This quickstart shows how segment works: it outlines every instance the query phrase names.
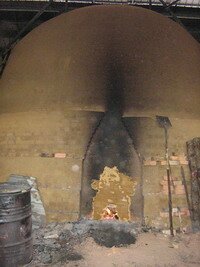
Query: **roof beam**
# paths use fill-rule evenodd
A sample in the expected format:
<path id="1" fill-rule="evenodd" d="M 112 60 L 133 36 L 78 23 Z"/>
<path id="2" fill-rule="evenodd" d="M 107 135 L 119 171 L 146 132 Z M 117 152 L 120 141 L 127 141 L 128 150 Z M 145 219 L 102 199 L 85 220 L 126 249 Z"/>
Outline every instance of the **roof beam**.
<path id="1" fill-rule="evenodd" d="M 0 1 L 0 11 L 18 11 L 35 12 L 39 12 L 46 3 L 48 3 L 48 1 L 8 1 Z M 51 6 L 48 6 L 45 11 L 46 12 L 54 12 L 58 13 L 62 12 L 64 7 L 68 4 L 65 2 L 53 2 L 52 0 Z"/>

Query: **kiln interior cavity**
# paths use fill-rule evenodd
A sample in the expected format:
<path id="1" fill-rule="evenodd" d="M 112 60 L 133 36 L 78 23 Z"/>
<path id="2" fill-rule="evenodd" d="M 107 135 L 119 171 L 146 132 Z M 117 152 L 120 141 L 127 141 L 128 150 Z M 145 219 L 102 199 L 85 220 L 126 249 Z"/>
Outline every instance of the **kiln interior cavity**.
<path id="1" fill-rule="evenodd" d="M 96 195 L 93 199 L 93 219 L 117 219 L 129 221 L 131 220 L 130 209 L 131 202 L 131 198 L 134 194 L 136 183 L 132 178 L 119 172 L 118 167 L 108 168 L 110 167 L 105 167 L 103 172 L 100 176 L 100 180 L 94 180 L 92 183 L 92 188 L 97 191 Z"/>
<path id="2" fill-rule="evenodd" d="M 141 168 L 139 159 L 133 145 L 133 141 L 130 137 L 125 127 L 120 113 L 114 109 L 107 111 L 99 123 L 88 145 L 88 149 L 83 163 L 82 180 L 81 209 L 82 216 L 88 216 L 94 219 L 103 219 L 105 210 L 110 203 L 115 206 L 120 220 L 141 219 L 142 209 L 142 194 L 140 190 Z"/>

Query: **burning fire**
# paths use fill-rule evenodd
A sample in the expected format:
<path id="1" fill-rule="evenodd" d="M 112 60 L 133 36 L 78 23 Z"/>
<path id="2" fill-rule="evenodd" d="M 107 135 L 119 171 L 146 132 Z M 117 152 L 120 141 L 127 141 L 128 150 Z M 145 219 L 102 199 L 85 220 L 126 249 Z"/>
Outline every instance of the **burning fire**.
<path id="1" fill-rule="evenodd" d="M 104 220 L 119 220 L 119 218 L 117 210 L 117 206 L 113 204 L 110 204 L 108 205 L 104 208 L 102 213 L 101 215 L 101 219 Z"/>

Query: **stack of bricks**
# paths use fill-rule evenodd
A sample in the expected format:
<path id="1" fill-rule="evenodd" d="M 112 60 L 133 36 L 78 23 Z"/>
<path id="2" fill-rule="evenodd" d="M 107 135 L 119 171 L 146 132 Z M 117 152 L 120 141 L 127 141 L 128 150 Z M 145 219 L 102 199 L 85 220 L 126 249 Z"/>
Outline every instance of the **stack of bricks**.
<path id="1" fill-rule="evenodd" d="M 186 207 L 175 207 L 172 209 L 172 213 L 173 217 L 178 217 L 180 216 L 189 217 L 190 215 L 189 209 Z M 160 217 L 165 218 L 169 218 L 169 211 L 167 208 L 165 209 L 164 210 L 160 212 Z"/>
<path id="2" fill-rule="evenodd" d="M 182 181 L 175 177 L 172 177 L 171 181 L 170 185 L 171 183 L 171 193 L 177 195 L 184 195 L 185 193 L 185 189 L 183 184 Z M 168 195 L 168 185 L 167 176 L 164 176 L 164 178 L 160 183 L 162 187 L 162 190 L 163 194 Z"/>
<path id="3" fill-rule="evenodd" d="M 160 165 L 164 166 L 167 165 L 167 162 L 164 158 L 164 157 L 155 156 L 155 157 L 146 158 L 144 161 L 144 165 L 147 166 L 153 166 Z M 169 157 L 169 163 L 171 166 L 182 165 L 188 165 L 188 161 L 186 155 L 182 155 L 176 156 L 177 155 L 173 155 Z"/>
<path id="4" fill-rule="evenodd" d="M 168 185 L 167 176 L 164 176 L 164 178 L 160 183 L 161 187 L 162 185 L 162 190 L 163 194 L 168 195 Z M 172 185 L 172 181 L 170 185 L 171 189 L 171 193 L 174 194 L 175 190 L 175 186 Z"/>

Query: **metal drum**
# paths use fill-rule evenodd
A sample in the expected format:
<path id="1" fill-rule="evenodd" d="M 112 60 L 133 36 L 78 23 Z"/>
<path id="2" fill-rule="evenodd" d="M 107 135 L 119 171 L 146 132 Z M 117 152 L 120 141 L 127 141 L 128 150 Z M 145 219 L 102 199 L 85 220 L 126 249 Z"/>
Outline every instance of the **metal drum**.
<path id="1" fill-rule="evenodd" d="M 17 267 L 30 262 L 32 258 L 32 231 L 31 208 L 31 203 L 30 186 L 23 184 L 15 184 L 5 183 L 0 185 L 0 267 Z"/>

